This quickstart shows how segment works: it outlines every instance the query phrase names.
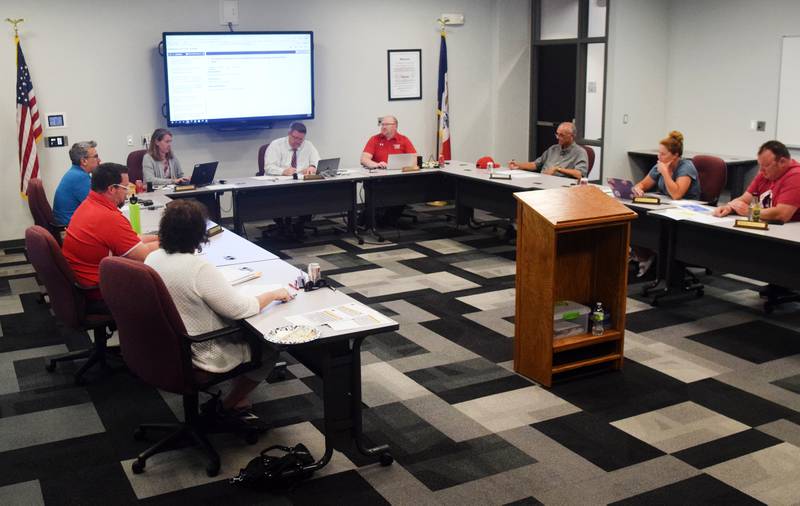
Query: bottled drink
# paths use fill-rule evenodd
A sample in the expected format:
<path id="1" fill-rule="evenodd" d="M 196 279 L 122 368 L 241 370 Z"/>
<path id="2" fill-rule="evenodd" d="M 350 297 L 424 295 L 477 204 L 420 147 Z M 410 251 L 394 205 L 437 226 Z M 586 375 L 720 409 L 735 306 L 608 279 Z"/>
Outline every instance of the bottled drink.
<path id="1" fill-rule="evenodd" d="M 598 336 L 602 335 L 604 331 L 604 312 L 603 307 L 601 302 L 597 302 L 594 309 L 592 313 L 591 324 L 591 330 L 593 335 Z"/>
<path id="2" fill-rule="evenodd" d="M 445 165 L 445 158 L 443 154 L 440 154 L 439 156 L 438 163 L 440 168 L 443 168 Z"/>
<path id="3" fill-rule="evenodd" d="M 760 222 L 760 216 L 761 208 L 760 199 L 758 194 L 754 194 L 750 204 L 750 221 L 756 222 Z"/>

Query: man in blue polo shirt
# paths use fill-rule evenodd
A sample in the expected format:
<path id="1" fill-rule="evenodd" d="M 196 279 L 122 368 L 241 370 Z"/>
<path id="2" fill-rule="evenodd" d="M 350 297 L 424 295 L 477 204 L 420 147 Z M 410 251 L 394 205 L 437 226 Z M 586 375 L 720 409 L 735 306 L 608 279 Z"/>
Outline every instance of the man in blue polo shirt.
<path id="1" fill-rule="evenodd" d="M 100 161 L 96 148 L 96 141 L 85 141 L 73 144 L 69 152 L 72 164 L 61 180 L 55 192 L 53 210 L 54 218 L 58 224 L 68 225 L 73 214 L 89 193 L 91 182 L 90 173 L 99 165 Z"/>

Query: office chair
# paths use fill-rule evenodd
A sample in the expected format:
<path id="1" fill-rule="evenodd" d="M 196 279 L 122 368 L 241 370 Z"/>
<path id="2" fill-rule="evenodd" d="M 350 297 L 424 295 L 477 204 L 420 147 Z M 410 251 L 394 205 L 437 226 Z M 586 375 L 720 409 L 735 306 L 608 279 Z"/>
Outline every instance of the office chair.
<path id="1" fill-rule="evenodd" d="M 587 177 L 591 173 L 595 160 L 595 153 L 593 148 L 589 146 L 585 145 L 580 146 L 586 151 L 588 160 L 587 165 Z"/>
<path id="2" fill-rule="evenodd" d="M 131 151 L 127 157 L 126 163 L 128 170 L 129 181 L 133 182 L 140 180 L 144 181 L 142 164 L 143 158 L 147 151 L 146 149 Z"/>
<path id="3" fill-rule="evenodd" d="M 35 224 L 50 232 L 60 247 L 62 243 L 62 233 L 66 229 L 66 225 L 62 225 L 55 222 L 51 205 L 48 200 L 41 180 L 37 178 L 31 178 L 28 183 L 28 188 L 27 192 L 29 208 Z"/>
<path id="4" fill-rule="evenodd" d="M 727 181 L 727 166 L 724 160 L 716 156 L 704 155 L 697 155 L 691 159 L 696 168 L 698 173 L 698 181 L 701 189 L 700 200 L 707 202 L 710 205 L 715 206 L 723 189 Z"/>
<path id="5" fill-rule="evenodd" d="M 84 292 L 97 287 L 83 287 L 77 283 L 73 272 L 61 253 L 61 249 L 50 232 L 35 224 L 26 230 L 25 241 L 28 258 L 47 289 L 53 311 L 57 319 L 66 327 L 80 331 L 94 331 L 94 345 L 89 349 L 72 352 L 50 359 L 46 369 L 50 372 L 54 371 L 58 362 L 88 359 L 75 374 L 75 384 L 83 384 L 83 374 L 96 364 L 106 369 L 107 341 L 115 329 L 113 318 L 108 314 L 94 313 L 87 310 L 87 303 Z"/>
<path id="6" fill-rule="evenodd" d="M 207 476 L 216 476 L 220 468 L 220 457 L 207 438 L 207 434 L 214 432 L 236 432 L 252 445 L 258 440 L 258 430 L 254 427 L 221 427 L 200 415 L 198 393 L 214 385 L 261 366 L 261 343 L 257 337 L 238 327 L 231 327 L 195 336 L 188 336 L 181 318 L 166 287 L 156 271 L 142 263 L 121 257 L 106 257 L 100 264 L 101 290 L 118 326 L 122 356 L 130 371 L 147 384 L 165 391 L 183 396 L 184 419 L 182 423 L 141 424 L 134 433 L 134 438 L 141 441 L 149 431 L 167 431 L 168 435 L 140 454 L 131 466 L 136 475 L 144 471 L 147 459 L 154 454 L 170 449 L 172 444 L 182 439 L 188 439 L 200 447 L 208 459 Z M 226 373 L 211 373 L 192 368 L 190 343 L 239 334 L 247 340 L 251 348 L 251 361 L 240 365 Z M 136 301 L 131 302 L 131 294 L 136 294 Z"/>

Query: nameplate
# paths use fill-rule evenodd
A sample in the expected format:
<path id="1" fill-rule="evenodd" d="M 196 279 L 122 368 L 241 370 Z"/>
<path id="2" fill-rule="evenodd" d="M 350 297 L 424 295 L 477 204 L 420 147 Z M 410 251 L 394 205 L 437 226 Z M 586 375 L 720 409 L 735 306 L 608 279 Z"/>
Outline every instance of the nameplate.
<path id="1" fill-rule="evenodd" d="M 207 235 L 209 238 L 217 235 L 223 232 L 223 228 L 219 225 L 213 225 L 215 226 L 209 228 L 207 231 Z"/>
<path id="2" fill-rule="evenodd" d="M 646 197 L 634 197 L 632 200 L 633 203 L 643 204 L 656 205 L 661 204 L 660 198 L 656 197 Z"/>
<path id="3" fill-rule="evenodd" d="M 324 179 L 324 177 L 318 174 L 307 174 L 302 177 L 302 179 L 307 181 L 310 180 L 320 180 Z"/>
<path id="4" fill-rule="evenodd" d="M 512 178 L 511 174 L 504 174 L 490 173 L 489 176 L 490 179 L 494 179 L 511 180 Z"/>
<path id="5" fill-rule="evenodd" d="M 420 170 L 418 166 L 405 166 L 407 167 L 402 167 L 402 172 L 415 172 Z"/>
<path id="6" fill-rule="evenodd" d="M 176 192 L 182 192 L 186 191 L 195 190 L 196 189 L 195 185 L 182 185 L 180 186 L 176 186 L 174 190 Z"/>
<path id="7" fill-rule="evenodd" d="M 768 223 L 760 221 L 759 222 L 747 220 L 737 219 L 734 226 L 740 228 L 752 229 L 761 230 L 768 230 Z"/>

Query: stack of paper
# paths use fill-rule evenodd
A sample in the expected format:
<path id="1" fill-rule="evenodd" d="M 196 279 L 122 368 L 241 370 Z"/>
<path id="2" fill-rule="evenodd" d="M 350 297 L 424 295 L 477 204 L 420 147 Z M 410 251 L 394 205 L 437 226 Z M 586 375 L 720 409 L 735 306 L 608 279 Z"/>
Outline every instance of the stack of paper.
<path id="1" fill-rule="evenodd" d="M 246 266 L 227 266 L 219 268 L 225 278 L 231 285 L 236 285 L 260 277 L 262 273 Z"/>

